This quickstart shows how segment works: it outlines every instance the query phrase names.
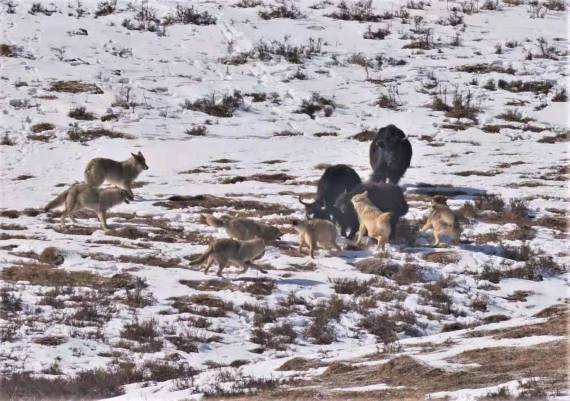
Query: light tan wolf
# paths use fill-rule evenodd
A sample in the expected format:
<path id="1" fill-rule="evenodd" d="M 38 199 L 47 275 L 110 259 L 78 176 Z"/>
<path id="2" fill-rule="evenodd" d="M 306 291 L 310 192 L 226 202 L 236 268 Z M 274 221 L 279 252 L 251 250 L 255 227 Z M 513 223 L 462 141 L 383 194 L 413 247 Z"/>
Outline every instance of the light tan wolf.
<path id="1" fill-rule="evenodd" d="M 103 158 L 96 158 L 91 160 L 87 165 L 84 172 L 85 182 L 91 186 L 98 187 L 107 182 L 120 187 L 128 191 L 133 196 L 132 184 L 141 172 L 148 169 L 145 158 L 139 150 L 138 154 L 131 153 L 131 157 L 125 161 L 119 162 L 111 159 Z"/>
<path id="2" fill-rule="evenodd" d="M 95 211 L 101 223 L 103 229 L 107 230 L 106 217 L 106 212 L 111 208 L 124 202 L 128 203 L 133 200 L 133 196 L 125 189 L 115 187 L 107 188 L 98 188 L 90 186 L 84 183 L 75 183 L 70 188 L 59 195 L 44 208 L 46 212 L 54 208 L 64 205 L 65 209 L 61 216 L 61 225 L 65 227 L 65 220 L 68 215 L 73 224 L 76 222 L 72 214 L 80 210 L 86 209 Z"/>
<path id="3" fill-rule="evenodd" d="M 242 267 L 241 273 L 245 273 L 249 267 L 253 267 L 259 270 L 263 273 L 267 272 L 260 267 L 252 262 L 262 257 L 265 252 L 265 244 L 263 240 L 258 238 L 252 240 L 244 241 L 226 238 L 213 240 L 210 244 L 207 251 L 203 254 L 195 259 L 191 260 L 190 265 L 195 265 L 200 264 L 207 260 L 204 273 L 207 274 L 214 261 L 219 265 L 217 275 L 222 277 L 222 271 L 227 265 L 232 263 Z"/>
<path id="4" fill-rule="evenodd" d="M 369 237 L 376 239 L 378 243 L 378 248 L 385 252 L 385 245 L 389 238 L 391 233 L 391 226 L 390 222 L 391 212 L 383 212 L 372 204 L 372 203 L 368 197 L 368 191 L 353 196 L 351 201 L 357 213 L 359 222 L 359 229 L 356 240 L 356 244 L 360 245 L 366 232 Z"/>
<path id="5" fill-rule="evenodd" d="M 440 243 L 440 237 L 442 234 L 451 237 L 455 244 L 459 243 L 461 231 L 458 218 L 447 204 L 447 199 L 444 197 L 439 195 L 432 198 L 432 207 L 430 213 L 426 222 L 420 231 L 426 231 L 433 228 L 434 241 L 435 239 L 433 246 L 438 246 Z"/>
<path id="6" fill-rule="evenodd" d="M 248 240 L 256 238 L 260 238 L 267 242 L 274 241 L 281 237 L 282 233 L 278 228 L 246 218 L 232 218 L 228 216 L 224 216 L 217 218 L 210 214 L 202 214 L 199 220 L 203 223 L 213 227 L 221 227 L 225 228 L 227 234 L 232 238 L 240 240 Z"/>
<path id="7" fill-rule="evenodd" d="M 302 250 L 305 245 L 309 246 L 310 257 L 314 259 L 314 253 L 317 248 L 318 243 L 325 248 L 330 249 L 334 248 L 339 251 L 341 251 L 340 246 L 336 243 L 337 233 L 335 224 L 330 221 L 321 219 L 311 219 L 303 221 L 297 220 L 292 221 L 292 224 L 299 234 L 299 253 L 302 253 Z"/>

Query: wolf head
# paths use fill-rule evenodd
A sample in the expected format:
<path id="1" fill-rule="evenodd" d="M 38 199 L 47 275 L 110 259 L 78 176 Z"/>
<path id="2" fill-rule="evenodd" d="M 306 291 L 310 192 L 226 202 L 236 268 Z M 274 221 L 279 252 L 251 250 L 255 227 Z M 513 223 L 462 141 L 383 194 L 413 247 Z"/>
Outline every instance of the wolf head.
<path id="1" fill-rule="evenodd" d="M 132 157 L 134 160 L 136 164 L 136 166 L 143 170 L 148 170 L 148 166 L 147 166 L 145 158 L 141 152 L 140 151 L 136 154 L 135 153 L 131 153 Z"/>
<path id="2" fill-rule="evenodd" d="M 364 191 L 364 192 L 357 194 L 352 197 L 352 202 L 367 201 L 368 201 L 368 191 Z"/>
<path id="3" fill-rule="evenodd" d="M 447 198 L 441 195 L 437 195 L 432 198 L 432 205 L 447 205 Z"/>

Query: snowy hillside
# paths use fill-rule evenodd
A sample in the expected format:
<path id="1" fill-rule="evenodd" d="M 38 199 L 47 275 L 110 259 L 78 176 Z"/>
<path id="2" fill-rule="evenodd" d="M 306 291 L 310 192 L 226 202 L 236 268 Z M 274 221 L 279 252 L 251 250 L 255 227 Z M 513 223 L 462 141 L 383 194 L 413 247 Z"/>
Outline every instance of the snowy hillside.
<path id="1" fill-rule="evenodd" d="M 568 66 L 567 5 L 563 0 L 370 1 L 304 0 L 117 1 L 85 0 L 54 1 L 0 0 L 0 38 L 0 399 L 54 400 L 73 399 L 160 400 L 218 399 L 263 400 L 424 400 L 570 399 L 567 378 L 568 267 L 570 260 L 566 225 L 568 164 Z M 305 216 L 297 196 L 313 194 L 325 166 L 344 162 L 354 167 L 364 181 L 371 173 L 367 151 L 375 131 L 393 123 L 407 134 L 413 148 L 412 164 L 400 183 L 410 206 L 385 256 L 339 237 L 343 252 L 320 250 L 314 260 L 298 251 L 298 236 L 290 223 Z M 84 165 L 95 156 L 123 160 L 141 150 L 149 167 L 136 181 L 134 202 L 112 208 L 106 232 L 91 212 L 80 213 L 77 225 L 60 226 L 60 211 L 43 212 L 43 207 L 71 184 L 83 180 Z M 279 227 L 286 235 L 268 246 L 261 261 L 268 274 L 252 269 L 241 275 L 237 267 L 226 268 L 223 279 L 191 268 L 189 258 L 205 251 L 210 240 L 227 236 L 224 230 L 203 225 L 200 213 L 251 217 Z M 432 248 L 432 234 L 417 232 L 427 217 L 433 195 L 444 195 L 462 220 L 461 244 Z"/>

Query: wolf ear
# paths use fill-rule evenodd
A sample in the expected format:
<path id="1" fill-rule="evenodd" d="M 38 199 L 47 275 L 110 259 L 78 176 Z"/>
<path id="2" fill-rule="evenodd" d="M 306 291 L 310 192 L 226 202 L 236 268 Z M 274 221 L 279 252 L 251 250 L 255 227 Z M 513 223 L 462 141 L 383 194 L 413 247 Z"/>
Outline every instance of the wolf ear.
<path id="1" fill-rule="evenodd" d="M 138 156 L 139 155 L 137 155 L 133 153 L 130 154 L 135 158 Z"/>
<path id="2" fill-rule="evenodd" d="M 140 152 L 139 150 L 138 155 L 141 157 L 143 157 L 141 150 Z"/>

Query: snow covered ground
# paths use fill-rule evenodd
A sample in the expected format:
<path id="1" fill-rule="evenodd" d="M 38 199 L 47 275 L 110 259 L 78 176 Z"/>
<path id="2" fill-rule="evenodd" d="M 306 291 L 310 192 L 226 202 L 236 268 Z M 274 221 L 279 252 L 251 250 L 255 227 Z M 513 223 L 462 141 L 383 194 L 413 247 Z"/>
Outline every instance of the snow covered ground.
<path id="1" fill-rule="evenodd" d="M 40 2 L 3 0 L 0 9 L 1 200 L 0 205 L 0 370 L 5 398 L 55 399 L 68 397 L 175 400 L 297 388 L 334 399 L 367 397 L 477 399 L 504 388 L 512 399 L 536 382 L 547 387 L 543 396 L 565 397 L 556 365 L 530 375 L 514 367 L 510 377 L 430 389 L 392 375 L 326 382 L 337 364 L 368 372 L 408 356 L 420 365 L 444 372 L 470 371 L 480 365 L 460 359 L 471 351 L 513 348 L 558 350 L 567 333 L 551 329 L 552 316 L 567 320 L 567 313 L 540 316 L 542 310 L 568 302 L 568 253 L 566 226 L 568 164 L 567 21 L 563 3 L 415 1 L 373 1 L 371 10 L 350 1 L 347 13 L 365 21 L 333 18 L 343 11 L 337 1 L 207 1 L 181 2 L 165 0 L 104 2 L 97 0 Z M 412 165 L 400 183 L 411 205 L 385 258 L 340 238 L 344 251 L 334 254 L 321 250 L 315 260 L 296 252 L 298 242 L 289 220 L 304 217 L 297 195 L 314 193 L 323 164 L 347 163 L 365 179 L 369 176 L 368 141 L 355 140 L 353 135 L 394 123 L 407 134 L 413 147 Z M 112 209 L 109 232 L 102 231 L 93 215 L 85 214 L 77 227 L 60 228 L 58 214 L 39 210 L 70 184 L 83 179 L 83 168 L 92 157 L 108 157 L 121 161 L 140 149 L 150 168 L 139 176 L 135 202 Z M 249 216 L 279 226 L 285 233 L 281 241 L 270 245 L 261 261 L 269 272 L 225 270 L 225 279 L 188 268 L 188 257 L 204 251 L 209 240 L 226 234 L 199 221 L 202 212 Z M 417 233 L 434 194 L 444 194 L 462 219 L 462 243 L 440 249 L 430 248 L 431 234 Z M 171 17 L 190 4 L 213 24 L 198 25 Z M 472 333 L 534 326 L 547 327 L 504 338 Z M 65 258 L 60 266 L 39 259 L 45 247 L 57 247 Z M 278 11 L 278 3 L 297 18 L 262 18 L 260 13 Z M 214 99 L 219 106 L 226 95 L 226 106 L 203 109 L 195 101 Z M 307 360 L 303 369 L 280 368 L 295 357 Z M 26 393 L 25 380 L 36 379 L 38 393 Z M 84 382 L 93 391 L 85 393 L 76 379 L 84 371 Z M 45 379 L 60 380 L 59 391 L 44 384 Z M 109 385 L 96 386 L 98 372 Z"/>

